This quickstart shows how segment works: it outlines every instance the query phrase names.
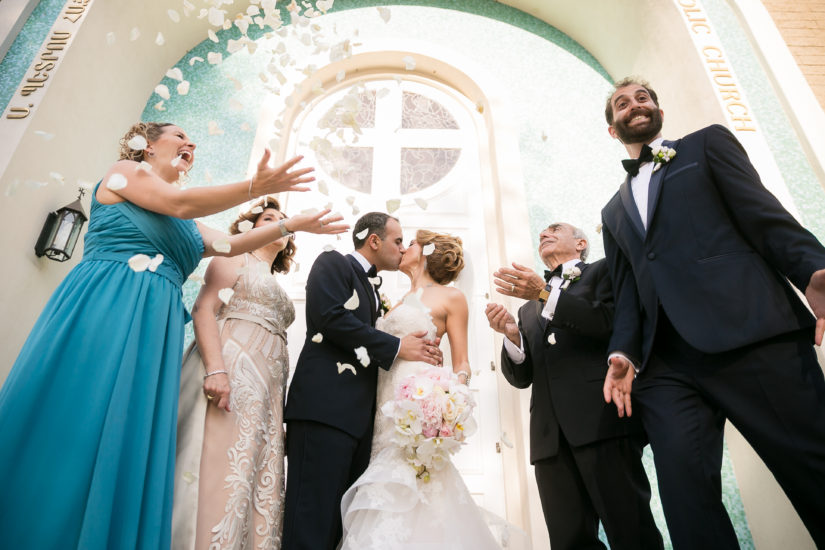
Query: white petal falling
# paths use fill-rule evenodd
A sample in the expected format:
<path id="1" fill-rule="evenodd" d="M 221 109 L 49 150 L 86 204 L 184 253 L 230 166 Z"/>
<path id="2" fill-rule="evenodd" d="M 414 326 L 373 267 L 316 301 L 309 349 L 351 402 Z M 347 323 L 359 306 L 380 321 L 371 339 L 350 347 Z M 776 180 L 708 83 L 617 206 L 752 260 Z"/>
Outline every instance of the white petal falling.
<path id="1" fill-rule="evenodd" d="M 301 211 L 301 214 L 313 216 L 319 212 L 317 208 L 311 207 L 312 208 L 308 208 Z"/>
<path id="2" fill-rule="evenodd" d="M 173 67 L 166 72 L 165 76 L 173 79 L 179 81 L 183 81 L 183 75 L 181 69 L 177 67 Z"/>
<path id="3" fill-rule="evenodd" d="M 142 161 L 136 166 L 136 170 L 142 170 L 146 172 L 151 172 L 153 168 L 151 164 L 146 161 Z"/>
<path id="4" fill-rule="evenodd" d="M 352 215 L 355 216 L 359 214 L 360 213 L 360 209 L 357 205 L 353 205 L 352 210 Z"/>
<path id="5" fill-rule="evenodd" d="M 258 214 L 263 212 L 263 210 L 262 206 L 256 206 L 249 211 L 254 214 Z"/>
<path id="6" fill-rule="evenodd" d="M 391 16 L 391 12 L 389 8 L 385 7 L 382 6 L 377 8 L 380 16 L 382 20 L 386 23 L 390 20 Z"/>
<path id="7" fill-rule="evenodd" d="M 165 39 L 162 33 L 158 32 L 155 39 L 155 44 L 159 46 L 160 46 L 164 45 L 165 41 Z"/>
<path id="8" fill-rule="evenodd" d="M 185 80 L 184 80 L 177 85 L 177 93 L 180 95 L 187 95 L 190 89 L 190 82 Z"/>
<path id="9" fill-rule="evenodd" d="M 223 135 L 224 131 L 220 128 L 217 122 L 213 120 L 208 122 L 208 135 Z"/>
<path id="10" fill-rule="evenodd" d="M 382 281 L 381 277 L 375 276 L 377 277 L 368 277 L 368 281 L 374 286 L 380 285 Z"/>
<path id="11" fill-rule="evenodd" d="M 164 260 L 164 256 L 162 254 L 158 254 L 153 258 L 151 259 L 147 267 L 150 272 L 156 272 L 157 269 Z"/>
<path id="12" fill-rule="evenodd" d="M 431 255 L 435 250 L 435 246 L 433 243 L 429 243 L 422 248 L 422 255 L 427 256 Z"/>
<path id="13" fill-rule="evenodd" d="M 167 86 L 162 84 L 158 84 L 153 91 L 165 100 L 169 100 L 171 96 L 169 90 Z"/>
<path id="14" fill-rule="evenodd" d="M 130 32 L 129 40 L 132 41 L 136 41 L 141 35 L 141 33 L 138 27 L 133 27 Z"/>
<path id="15" fill-rule="evenodd" d="M 106 187 L 114 191 L 121 190 L 127 186 L 127 178 L 122 174 L 118 173 L 114 173 L 107 179 Z"/>
<path id="16" fill-rule="evenodd" d="M 254 227 L 254 225 L 251 221 L 247 220 L 242 220 L 238 225 L 238 230 L 242 233 L 244 233 L 250 230 Z"/>
<path id="17" fill-rule="evenodd" d="M 93 189 L 95 184 L 92 182 L 84 180 L 77 180 L 77 183 L 78 187 L 83 188 L 81 189 L 89 190 Z"/>
<path id="18" fill-rule="evenodd" d="M 160 100 L 154 105 L 153 106 L 154 109 L 158 111 L 165 111 L 166 109 L 164 105 L 164 101 Z"/>
<path id="19" fill-rule="evenodd" d="M 128 139 L 127 145 L 130 149 L 140 151 L 144 150 L 148 145 L 147 141 L 145 137 L 141 135 L 134 135 L 129 141 Z"/>
<path id="20" fill-rule="evenodd" d="M 225 304 L 229 304 L 230 301 L 235 291 L 231 288 L 224 288 L 218 291 L 218 296 L 221 301 Z"/>
<path id="21" fill-rule="evenodd" d="M 180 22 L 180 16 L 177 11 L 173 10 L 174 9 L 170 9 L 166 11 L 169 17 L 173 22 L 178 23 Z"/>
<path id="22" fill-rule="evenodd" d="M 421 198 L 415 198 L 414 201 L 422 210 L 426 210 L 428 205 L 427 201 Z"/>
<path id="23" fill-rule="evenodd" d="M 323 248 L 323 251 L 328 252 L 335 250 L 335 247 L 329 244 L 325 244 Z"/>
<path id="24" fill-rule="evenodd" d="M 184 0 L 183 5 L 183 7 L 184 15 L 188 17 L 195 10 L 195 6 L 190 2 L 188 0 Z"/>
<path id="25" fill-rule="evenodd" d="M 40 130 L 36 130 L 33 132 L 36 136 L 37 135 L 43 139 L 44 141 L 48 141 L 52 140 L 55 136 L 55 134 L 54 134 Z"/>
<path id="26" fill-rule="evenodd" d="M 595 229 L 598 234 L 600 234 L 602 231 L 602 225 L 601 223 L 597 225 Z"/>
<path id="27" fill-rule="evenodd" d="M 343 81 L 346 75 L 346 71 L 344 70 L 340 70 L 336 75 L 336 81 L 340 83 L 341 82 Z"/>
<path id="28" fill-rule="evenodd" d="M 216 252 L 228 254 L 231 250 L 231 245 L 227 239 L 219 239 L 212 242 L 212 247 Z"/>
<path id="29" fill-rule="evenodd" d="M 548 344 L 553 345 L 557 344 L 556 343 L 556 338 L 554 333 L 552 333 L 547 337 Z"/>
<path id="30" fill-rule="evenodd" d="M 357 309 L 360 303 L 358 295 L 356 290 L 353 290 L 353 295 L 343 304 L 344 308 L 349 310 L 353 310 Z"/>
<path id="31" fill-rule="evenodd" d="M 338 374 L 342 374 L 345 370 L 349 370 L 355 375 L 357 375 L 357 372 L 355 368 L 350 364 L 337 362 Z"/>
<path id="32" fill-rule="evenodd" d="M 113 45 L 116 41 L 116 36 L 114 32 L 108 32 L 106 35 L 106 39 L 107 45 Z"/>
<path id="33" fill-rule="evenodd" d="M 501 435 L 500 439 L 503 444 L 507 447 L 509 448 L 513 448 L 514 446 L 512 442 L 510 441 L 508 436 L 506 432 L 502 432 Z"/>
<path id="34" fill-rule="evenodd" d="M 401 199 L 391 199 L 386 201 L 386 205 L 387 213 L 391 214 L 397 210 L 399 209 L 401 203 Z"/>
<path id="35" fill-rule="evenodd" d="M 179 155 L 170 161 L 171 166 L 173 167 L 177 167 L 177 166 L 180 162 L 183 156 Z"/>
<path id="36" fill-rule="evenodd" d="M 354 349 L 354 351 L 358 360 L 362 365 L 362 366 L 367 367 L 370 363 L 370 358 L 366 348 L 363 346 Z"/>
<path id="37" fill-rule="evenodd" d="M 207 60 L 209 64 L 217 65 L 222 63 L 222 55 L 221 53 L 213 52 L 209 52 L 207 55 Z"/>
<path id="38" fill-rule="evenodd" d="M 416 62 L 414 58 L 411 56 L 406 56 L 402 58 L 402 60 L 405 65 L 405 69 L 409 71 L 410 71 L 414 70 L 416 66 Z"/>
<path id="39" fill-rule="evenodd" d="M 214 7 L 210 7 L 208 13 L 208 20 L 210 24 L 216 27 L 222 27 L 224 24 L 226 11 L 220 10 Z"/>
<path id="40" fill-rule="evenodd" d="M 150 263 L 152 259 L 148 255 L 142 254 L 136 254 L 131 257 L 127 262 L 129 266 L 133 271 L 138 272 L 143 272 L 148 268 Z"/>
<path id="41" fill-rule="evenodd" d="M 216 43 L 220 43 L 220 40 L 215 32 L 211 29 L 210 28 L 207 32 L 208 36 L 210 40 Z"/>
<path id="42" fill-rule="evenodd" d="M 369 228 L 365 228 L 360 232 L 355 235 L 357 239 L 361 240 L 366 238 L 369 233 Z"/>
<path id="43" fill-rule="evenodd" d="M 328 185 L 324 180 L 321 180 L 317 182 L 318 191 L 324 195 L 328 195 L 329 194 L 329 190 Z"/>
<path id="44" fill-rule="evenodd" d="M 190 58 L 188 62 L 190 66 L 195 66 L 193 65 L 197 62 L 202 62 L 205 60 L 201 57 L 197 56 L 194 56 Z"/>
<path id="45" fill-rule="evenodd" d="M 51 172 L 50 171 L 49 176 L 58 183 L 62 185 L 66 182 L 63 175 L 57 172 Z"/>
<path id="46" fill-rule="evenodd" d="M 351 206 L 353 205 L 355 201 L 355 197 L 353 196 L 347 196 L 345 199 L 348 205 L 349 204 Z"/>
<path id="47" fill-rule="evenodd" d="M 321 343 L 323 339 L 323 335 L 319 332 L 314 335 L 313 336 L 311 339 L 312 342 L 317 343 Z"/>

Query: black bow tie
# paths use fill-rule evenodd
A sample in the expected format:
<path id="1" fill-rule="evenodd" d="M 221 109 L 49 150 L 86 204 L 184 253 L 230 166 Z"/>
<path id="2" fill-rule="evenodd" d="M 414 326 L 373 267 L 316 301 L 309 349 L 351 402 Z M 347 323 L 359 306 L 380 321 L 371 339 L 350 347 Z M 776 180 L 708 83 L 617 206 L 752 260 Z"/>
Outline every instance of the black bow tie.
<path id="1" fill-rule="evenodd" d="M 367 276 L 370 277 L 376 277 L 377 273 L 377 269 L 375 265 L 371 265 L 371 266 L 367 272 Z"/>
<path id="2" fill-rule="evenodd" d="M 545 282 L 549 282 L 553 276 L 557 276 L 561 277 L 563 270 L 563 264 L 561 264 L 552 270 L 545 270 L 544 274 Z"/>
<path id="3" fill-rule="evenodd" d="M 653 161 L 652 149 L 647 145 L 643 145 L 639 158 L 635 159 L 626 159 L 621 161 L 624 168 L 630 177 L 634 177 L 638 174 L 641 164 Z"/>

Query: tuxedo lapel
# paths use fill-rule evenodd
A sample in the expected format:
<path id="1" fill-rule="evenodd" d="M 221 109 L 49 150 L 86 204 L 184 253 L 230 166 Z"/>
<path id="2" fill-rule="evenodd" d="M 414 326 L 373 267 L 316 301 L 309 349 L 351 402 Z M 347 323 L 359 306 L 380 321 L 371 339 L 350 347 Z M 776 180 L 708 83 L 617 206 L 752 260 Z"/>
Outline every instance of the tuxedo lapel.
<path id="1" fill-rule="evenodd" d="M 628 175 L 625 179 L 624 183 L 620 186 L 619 194 L 621 199 L 622 204 L 630 221 L 632 226 L 642 240 L 645 238 L 645 229 L 643 224 L 630 187 L 630 176 Z"/>
<path id="2" fill-rule="evenodd" d="M 660 194 L 662 183 L 665 175 L 671 163 L 667 162 L 662 165 L 660 169 L 654 172 L 651 177 L 648 190 L 648 200 L 647 227 L 651 227 L 654 215 Z M 680 140 L 674 142 L 663 140 L 662 146 L 676 149 Z"/>
<path id="3" fill-rule="evenodd" d="M 377 319 L 377 305 L 375 299 L 375 293 L 367 275 L 362 266 L 354 256 L 348 254 L 348 256 L 359 281 L 367 295 L 370 303 L 370 317 L 372 326 L 374 326 Z"/>

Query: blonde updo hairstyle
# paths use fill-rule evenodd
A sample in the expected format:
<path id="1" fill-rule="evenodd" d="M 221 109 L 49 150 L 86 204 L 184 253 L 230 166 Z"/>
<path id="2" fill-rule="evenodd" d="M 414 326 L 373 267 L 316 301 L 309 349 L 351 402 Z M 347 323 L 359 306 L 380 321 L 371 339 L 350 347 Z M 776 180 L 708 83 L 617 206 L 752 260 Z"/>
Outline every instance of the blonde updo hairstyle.
<path id="1" fill-rule="evenodd" d="M 238 225 L 244 221 L 249 221 L 254 225 L 266 209 L 273 209 L 284 214 L 284 220 L 288 217 L 281 211 L 279 203 L 276 199 L 270 196 L 265 196 L 260 198 L 254 203 L 250 205 L 248 210 L 240 214 L 238 218 L 230 225 L 229 230 L 230 234 L 235 235 L 241 233 Z M 270 272 L 274 274 L 275 272 L 286 273 L 290 270 L 297 248 L 294 242 L 294 238 L 289 238 L 284 249 L 280 251 L 273 261 L 270 267 Z M 251 212 L 257 207 L 261 207 L 263 211 L 256 213 Z"/>
<path id="2" fill-rule="evenodd" d="M 148 144 L 154 143 L 162 134 L 164 127 L 173 126 L 173 123 L 157 122 L 140 122 L 132 125 L 124 136 L 119 141 L 119 160 L 130 160 L 138 162 L 145 160 L 145 150 L 135 150 L 129 147 L 128 143 L 134 136 L 141 136 L 145 138 Z"/>
<path id="3" fill-rule="evenodd" d="M 436 246 L 430 255 L 425 256 L 428 273 L 436 283 L 445 285 L 455 280 L 464 266 L 462 240 L 458 237 L 446 234 L 441 234 L 425 230 L 418 230 L 416 234 L 416 241 L 422 248 L 429 244 Z"/>

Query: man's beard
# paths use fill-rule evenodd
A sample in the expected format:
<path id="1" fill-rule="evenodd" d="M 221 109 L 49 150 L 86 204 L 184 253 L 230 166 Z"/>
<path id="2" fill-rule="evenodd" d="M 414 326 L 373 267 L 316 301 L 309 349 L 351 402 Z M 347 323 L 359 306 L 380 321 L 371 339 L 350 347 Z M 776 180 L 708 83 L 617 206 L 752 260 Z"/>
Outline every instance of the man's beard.
<path id="1" fill-rule="evenodd" d="M 631 119 L 640 114 L 644 114 L 650 117 L 648 124 L 639 127 L 629 128 L 624 121 L 614 120 L 613 127 L 622 144 L 644 143 L 648 143 L 660 133 L 662 126 L 662 118 L 659 109 L 649 110 L 645 109 L 643 112 L 635 111 L 629 118 Z"/>

